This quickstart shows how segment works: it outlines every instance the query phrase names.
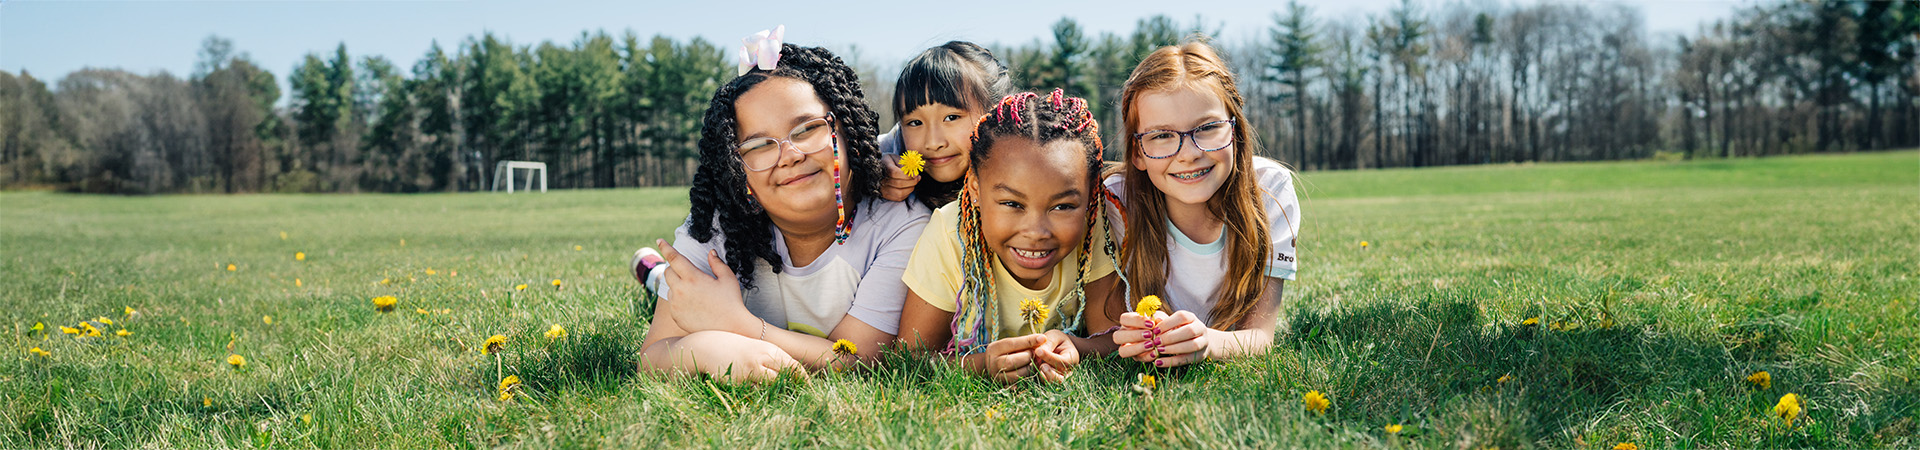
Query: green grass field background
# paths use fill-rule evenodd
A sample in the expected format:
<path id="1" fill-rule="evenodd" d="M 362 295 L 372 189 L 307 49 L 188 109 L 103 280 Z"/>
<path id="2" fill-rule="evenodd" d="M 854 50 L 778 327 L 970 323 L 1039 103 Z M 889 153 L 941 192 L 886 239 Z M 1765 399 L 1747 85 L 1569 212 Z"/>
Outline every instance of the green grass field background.
<path id="1" fill-rule="evenodd" d="M 911 354 L 890 354 L 882 368 L 739 386 L 635 372 L 636 353 L 650 307 L 623 268 L 632 250 L 668 234 L 686 215 L 685 189 L 558 191 L 543 194 L 295 195 L 116 197 L 0 192 L 0 447 L 482 448 L 487 447 L 1139 447 L 1596 448 L 1851 447 L 1912 448 L 1920 441 L 1920 152 L 1904 152 L 1734 160 L 1517 165 L 1303 174 L 1299 280 L 1288 284 L 1278 345 L 1271 355 L 1155 372 L 1129 361 L 1095 357 L 1063 385 L 999 386 Z M 1788 426 L 1770 411 L 1786 392 L 1805 399 L 1805 415 Z M 103 337 L 76 338 L 57 330 L 99 317 L 115 321 Z M 524 379 L 523 396 L 502 403 L 495 388 L 503 373 Z M 1306 391 L 1324 392 L 1333 404 L 1323 415 L 1301 407 Z M 1158 392 L 1146 397 L 1130 389 L 1140 373 L 1158 374 Z M 477 347 L 494 333 L 510 337 L 505 352 L 483 356 Z M 376 312 L 371 297 L 397 296 L 395 312 Z M 1768 390 L 1743 381 L 1761 369 L 1774 377 Z M 554 323 L 570 332 L 558 341 L 541 336 Z M 246 357 L 244 369 L 228 366 L 229 353 Z"/>

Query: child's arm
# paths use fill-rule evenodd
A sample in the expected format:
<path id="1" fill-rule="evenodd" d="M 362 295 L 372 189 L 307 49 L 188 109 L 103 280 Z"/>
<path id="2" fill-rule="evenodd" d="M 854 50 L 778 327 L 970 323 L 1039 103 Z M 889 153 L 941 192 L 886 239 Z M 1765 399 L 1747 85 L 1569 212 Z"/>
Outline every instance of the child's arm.
<path id="1" fill-rule="evenodd" d="M 893 339 L 891 335 L 850 316 L 844 317 L 827 338 L 790 331 L 784 327 L 769 324 L 746 309 L 743 303 L 738 279 L 728 266 L 714 254 L 706 254 L 708 266 L 713 268 L 714 274 L 706 273 L 690 262 L 676 250 L 662 246 L 663 255 L 668 262 L 668 273 L 664 278 L 671 296 L 656 304 L 656 310 L 666 308 L 666 315 L 679 327 L 681 323 L 694 323 L 684 329 L 724 332 L 775 345 L 785 354 L 811 368 L 826 368 L 877 359 L 881 346 Z M 855 357 L 842 357 L 833 353 L 832 348 L 836 339 L 846 339 L 856 345 Z"/>
<path id="2" fill-rule="evenodd" d="M 643 339 L 640 369 L 646 370 L 688 374 L 705 373 L 725 376 L 732 381 L 754 381 L 767 380 L 777 377 L 780 371 L 801 368 L 800 364 L 779 348 L 767 342 L 721 331 L 702 331 L 689 334 L 674 322 L 672 315 L 663 310 L 667 305 L 656 303 L 652 321 Z"/>

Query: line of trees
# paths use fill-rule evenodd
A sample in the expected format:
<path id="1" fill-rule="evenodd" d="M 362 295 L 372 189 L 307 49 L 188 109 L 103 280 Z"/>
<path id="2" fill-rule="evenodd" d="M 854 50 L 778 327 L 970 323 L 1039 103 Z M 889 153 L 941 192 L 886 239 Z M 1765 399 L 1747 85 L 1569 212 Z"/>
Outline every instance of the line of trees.
<path id="1" fill-rule="evenodd" d="M 1294 2 L 1282 7 L 1259 36 L 1214 40 L 1236 67 L 1262 153 L 1304 170 L 1647 158 L 1662 152 L 1674 157 L 1726 157 L 1920 147 L 1920 5 L 1913 2 L 1785 1 L 1746 8 L 1691 35 L 1651 36 L 1633 7 L 1554 2 L 1517 6 L 1453 3 L 1432 12 L 1405 0 L 1377 16 L 1329 20 Z M 569 44 L 516 45 L 490 33 L 467 39 L 450 51 L 436 44 L 408 70 L 380 56 L 353 57 L 344 46 L 307 56 L 286 77 L 289 102 L 280 107 L 281 81 L 219 37 L 209 37 L 189 78 L 91 68 L 65 75 L 53 87 L 27 73 L 0 73 L 0 187 L 47 186 L 79 191 L 121 193 L 214 192 L 458 191 L 487 189 L 497 160 L 536 160 L 549 164 L 553 186 L 574 188 L 679 185 L 689 181 L 701 117 L 711 92 L 734 71 L 726 51 L 701 39 L 640 38 L 630 30 L 619 37 L 585 32 Z M 1220 37 L 1221 25 L 1156 16 L 1140 20 L 1132 32 L 1090 34 L 1069 17 L 1054 24 L 1047 37 L 1016 45 L 990 44 L 1025 88 L 1061 88 L 1092 101 L 1110 142 L 1119 142 L 1117 97 L 1127 75 L 1145 53 L 1197 33 Z M 888 124 L 893 73 L 862 61 L 857 46 L 840 53 L 861 72 L 868 96 Z"/>

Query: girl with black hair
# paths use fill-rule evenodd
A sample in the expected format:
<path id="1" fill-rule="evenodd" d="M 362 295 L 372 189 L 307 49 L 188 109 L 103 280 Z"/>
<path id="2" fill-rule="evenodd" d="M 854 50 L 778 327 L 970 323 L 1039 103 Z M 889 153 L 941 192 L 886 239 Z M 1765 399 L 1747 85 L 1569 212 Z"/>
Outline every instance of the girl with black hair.
<path id="1" fill-rule="evenodd" d="M 942 349 L 957 355 L 968 370 L 1007 384 L 1031 376 L 1058 382 L 1070 375 L 1084 353 L 1111 353 L 1115 346 L 1105 333 L 1116 325 L 1111 305 L 1121 305 L 1115 267 L 1116 252 L 1105 223 L 1097 175 L 1102 163 L 1098 126 L 1083 99 L 1067 97 L 1058 89 L 1046 96 L 1024 93 L 1007 96 L 979 120 L 968 156 L 972 167 L 957 201 L 937 209 L 920 237 L 904 278 L 910 290 L 901 320 L 900 341 L 909 348 Z"/>
<path id="2" fill-rule="evenodd" d="M 899 156 L 913 151 L 902 163 L 918 163 L 920 169 L 909 175 L 889 158 L 888 178 L 882 189 L 883 196 L 894 201 L 917 201 L 933 209 L 955 200 L 970 165 L 968 154 L 973 126 L 997 100 L 1014 92 L 1014 85 L 1007 68 L 987 49 L 966 41 L 953 41 L 925 50 L 906 64 L 896 82 L 892 108 L 900 124 L 879 138 L 883 154 Z"/>
<path id="3" fill-rule="evenodd" d="M 784 371 L 845 365 L 872 359 L 896 335 L 905 291 L 901 273 L 929 213 L 915 204 L 885 201 L 877 196 L 883 168 L 875 141 L 876 116 L 864 103 L 855 72 L 826 49 L 781 44 L 777 33 L 749 39 L 741 75 L 717 89 L 703 121 L 699 164 L 689 194 L 691 209 L 688 221 L 676 230 L 672 248 L 662 244 L 664 265 L 656 271 L 658 300 L 643 344 L 642 369 L 671 372 L 711 374 L 737 380 L 765 380 Z"/>

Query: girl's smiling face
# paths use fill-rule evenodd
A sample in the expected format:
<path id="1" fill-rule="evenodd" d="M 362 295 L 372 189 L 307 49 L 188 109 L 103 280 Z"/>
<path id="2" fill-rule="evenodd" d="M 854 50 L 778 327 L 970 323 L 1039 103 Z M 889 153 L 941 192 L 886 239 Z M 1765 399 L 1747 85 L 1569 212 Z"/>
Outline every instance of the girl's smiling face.
<path id="1" fill-rule="evenodd" d="M 762 205 L 776 225 L 788 230 L 834 225 L 836 215 L 833 173 L 836 154 L 840 154 L 840 167 L 846 167 L 845 154 L 830 147 L 798 149 L 794 146 L 806 144 L 781 142 L 778 148 L 777 162 L 765 171 L 746 171 L 747 184 L 752 190 L 754 201 Z M 812 120 L 827 117 L 830 111 L 816 94 L 812 86 L 804 81 L 783 77 L 770 77 L 739 96 L 735 102 L 736 136 L 735 145 L 757 138 L 789 139 L 796 128 Z M 835 137 L 826 145 L 839 145 Z M 834 136 L 838 136 L 838 124 L 834 123 Z"/>
<path id="2" fill-rule="evenodd" d="M 1092 199 L 1084 145 L 1074 140 L 1058 140 L 1043 146 L 1027 138 L 1008 137 L 996 140 L 988 158 L 976 173 L 982 234 L 986 244 L 1007 271 L 1028 289 L 1045 289 L 1051 281 L 1053 268 L 1081 244 L 1088 231 L 1088 205 Z"/>
<path id="3" fill-rule="evenodd" d="M 927 163 L 925 172 L 939 182 L 950 182 L 962 178 L 968 169 L 971 138 L 975 124 L 982 114 L 940 103 L 934 102 L 916 108 L 903 117 L 901 123 L 904 149 L 920 152 Z"/>
<path id="4" fill-rule="evenodd" d="M 1201 151 L 1192 140 L 1181 138 L 1180 148 L 1173 156 L 1159 159 L 1148 158 L 1139 152 L 1129 155 L 1129 163 L 1148 175 L 1153 184 L 1164 193 L 1168 201 L 1191 205 L 1203 205 L 1222 187 L 1233 168 L 1238 148 L 1231 144 L 1216 151 Z M 1138 119 L 1138 128 L 1130 131 L 1127 138 L 1132 139 L 1132 134 L 1155 130 L 1189 131 L 1208 123 L 1230 119 L 1226 106 L 1217 94 L 1196 86 L 1186 85 L 1163 90 L 1141 93 L 1135 100 L 1134 108 Z"/>

